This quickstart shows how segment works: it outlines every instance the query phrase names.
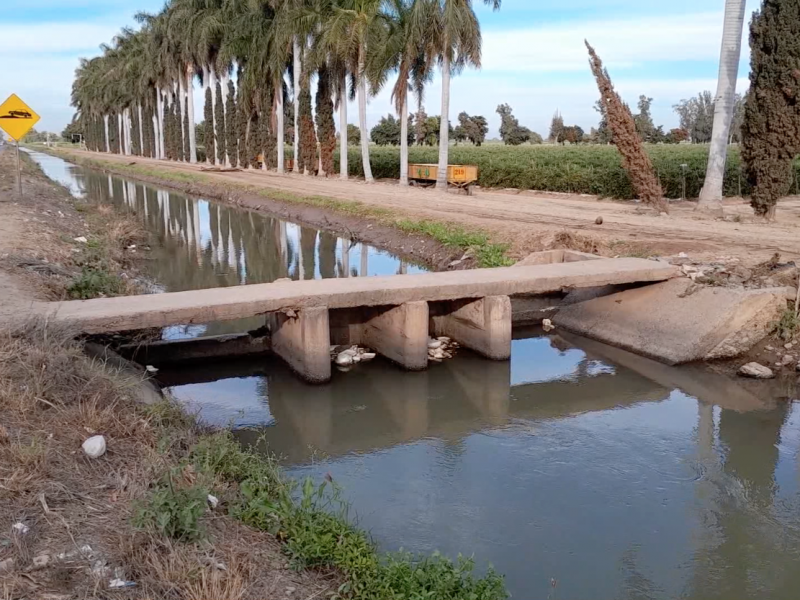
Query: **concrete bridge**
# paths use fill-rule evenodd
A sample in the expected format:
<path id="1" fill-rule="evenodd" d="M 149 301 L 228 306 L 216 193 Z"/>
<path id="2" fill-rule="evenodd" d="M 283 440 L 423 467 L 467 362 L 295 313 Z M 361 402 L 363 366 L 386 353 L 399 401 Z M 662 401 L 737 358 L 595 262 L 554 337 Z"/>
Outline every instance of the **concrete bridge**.
<path id="1" fill-rule="evenodd" d="M 325 382 L 331 377 L 330 344 L 364 344 L 408 370 L 424 370 L 428 363 L 428 340 L 430 335 L 446 335 L 490 360 L 507 360 L 511 354 L 512 320 L 510 296 L 547 294 L 576 288 L 664 281 L 676 275 L 676 268 L 665 263 L 635 258 L 606 259 L 564 251 L 543 252 L 537 262 L 556 261 L 545 264 L 395 276 L 291 281 L 170 293 L 54 303 L 36 303 L 33 311 L 89 334 L 104 333 L 265 316 L 270 332 L 272 350 L 303 378 L 312 382 Z"/>

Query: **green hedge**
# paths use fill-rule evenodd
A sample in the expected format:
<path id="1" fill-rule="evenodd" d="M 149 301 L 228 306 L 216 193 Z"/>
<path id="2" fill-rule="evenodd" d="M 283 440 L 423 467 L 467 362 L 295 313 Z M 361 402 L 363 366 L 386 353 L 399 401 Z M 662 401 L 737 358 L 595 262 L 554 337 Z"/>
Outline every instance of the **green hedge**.
<path id="1" fill-rule="evenodd" d="M 622 168 L 619 154 L 614 146 L 523 146 L 485 145 L 481 147 L 467 146 L 455 146 L 450 149 L 450 164 L 476 164 L 479 168 L 479 184 L 484 187 L 511 188 L 558 192 L 591 194 L 606 197 L 628 199 L 634 197 L 631 182 Z M 681 198 L 683 180 L 681 164 L 685 164 L 686 194 L 689 198 L 697 197 L 703 184 L 708 153 L 708 145 L 652 145 L 647 148 L 666 196 L 670 198 Z M 399 148 L 371 146 L 371 161 L 373 173 L 376 178 L 399 178 Z M 740 166 L 739 147 L 731 147 L 727 163 L 724 190 L 726 196 L 748 195 L 750 190 Z M 438 148 L 412 146 L 409 151 L 411 163 L 438 163 Z M 350 147 L 348 168 L 352 175 L 364 176 L 359 147 Z M 800 163 L 796 162 L 792 193 L 796 192 Z M 338 172 L 338 151 L 336 157 Z"/>

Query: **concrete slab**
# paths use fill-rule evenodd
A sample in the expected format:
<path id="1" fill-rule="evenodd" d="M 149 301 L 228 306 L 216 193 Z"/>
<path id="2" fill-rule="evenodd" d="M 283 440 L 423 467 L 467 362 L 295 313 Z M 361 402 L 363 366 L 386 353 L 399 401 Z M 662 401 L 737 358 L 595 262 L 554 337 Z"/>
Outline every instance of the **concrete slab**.
<path id="1" fill-rule="evenodd" d="M 563 289 L 627 283 L 663 281 L 677 275 L 677 268 L 669 264 L 637 258 L 601 259 L 517 267 L 466 270 L 423 274 L 279 282 L 181 292 L 54 303 L 34 303 L 30 313 L 47 315 L 51 320 L 68 323 L 86 333 L 99 333 L 244 318 L 287 309 L 297 310 L 315 307 L 338 308 L 397 305 L 419 301 L 438 301 L 475 298 L 498 295 L 539 294 L 555 292 Z"/>
<path id="2" fill-rule="evenodd" d="M 424 370 L 428 365 L 428 338 L 429 314 L 427 302 L 410 302 L 393 308 L 383 309 L 371 309 L 376 312 L 362 325 L 360 337 L 361 343 L 408 370 Z"/>
<path id="3" fill-rule="evenodd" d="M 328 310 L 324 308 L 310 308 L 291 313 L 275 313 L 268 315 L 267 322 L 270 329 L 273 352 L 280 357 L 305 380 L 312 383 L 323 383 L 329 381 L 331 376 L 330 343 L 330 334 Z"/>
<path id="4" fill-rule="evenodd" d="M 558 327 L 670 364 L 680 364 L 698 360 L 708 360 L 733 357 L 745 352 L 767 335 L 771 325 L 786 306 L 786 301 L 782 290 L 742 290 L 708 287 L 696 288 L 690 279 L 681 278 L 654 285 L 633 289 L 561 308 L 553 320 Z"/>
<path id="5" fill-rule="evenodd" d="M 487 358 L 494 360 L 506 360 L 510 358 L 512 329 L 511 304 L 509 296 L 490 296 L 477 300 L 458 303 L 449 314 L 433 317 L 435 336 L 447 336 Z"/>

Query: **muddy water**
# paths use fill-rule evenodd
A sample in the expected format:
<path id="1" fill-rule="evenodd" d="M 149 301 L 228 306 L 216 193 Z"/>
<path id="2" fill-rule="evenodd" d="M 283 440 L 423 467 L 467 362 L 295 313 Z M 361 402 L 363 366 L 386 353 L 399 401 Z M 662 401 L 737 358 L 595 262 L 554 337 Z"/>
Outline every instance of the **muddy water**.
<path id="1" fill-rule="evenodd" d="M 234 425 L 243 441 L 255 443 L 263 433 L 270 450 L 281 455 L 293 475 L 319 478 L 328 472 L 341 484 L 359 519 L 383 548 L 473 554 L 479 565 L 491 563 L 505 575 L 514 599 L 795 599 L 800 588 L 800 413 L 796 404 L 700 369 L 674 369 L 560 332 L 517 331 L 510 363 L 486 362 L 466 352 L 423 373 L 407 374 L 380 360 L 345 374 L 336 372 L 330 385 L 312 387 L 299 382 L 281 364 L 266 360 L 226 361 L 162 374 L 164 383 L 211 422 Z M 322 252 L 324 235 L 286 223 L 286 255 L 279 221 L 209 203 L 174 194 L 135 184 L 136 194 L 121 180 L 107 177 L 58 165 L 53 172 L 39 156 L 48 173 L 63 172 L 89 200 L 131 205 L 163 242 L 153 261 L 152 273 L 166 289 L 239 284 L 279 277 L 340 276 L 360 267 L 356 246 L 345 259 L 342 243 Z M 401 264 L 390 256 L 368 248 L 369 271 L 398 272 Z"/>

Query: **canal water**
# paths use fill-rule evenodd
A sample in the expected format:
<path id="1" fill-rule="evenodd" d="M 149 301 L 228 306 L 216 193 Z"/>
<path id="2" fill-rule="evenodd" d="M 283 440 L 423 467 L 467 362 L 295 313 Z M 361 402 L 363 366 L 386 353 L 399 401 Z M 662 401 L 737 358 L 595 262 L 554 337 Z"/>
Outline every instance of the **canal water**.
<path id="1" fill-rule="evenodd" d="M 514 599 L 589 599 L 794 600 L 800 591 L 800 412 L 791 398 L 775 398 L 700 368 L 675 369 L 561 332 L 515 331 L 511 362 L 485 361 L 467 352 L 421 373 L 406 373 L 381 360 L 335 375 L 329 386 L 302 384 L 278 362 L 247 359 L 159 373 L 174 395 L 214 424 L 231 425 L 243 442 L 258 444 L 261 437 L 294 476 L 318 479 L 329 473 L 342 487 L 360 523 L 383 549 L 473 555 L 481 569 L 490 563 L 504 575 Z M 160 243 L 151 253 L 150 276 L 166 290 L 253 283 L 285 277 L 300 278 L 372 275 L 419 270 L 384 252 L 280 220 L 68 165 L 63 160 L 32 153 L 48 175 L 70 187 L 76 196 L 135 211 Z M 242 323 L 170 330 L 165 336 L 211 334 L 251 325 Z"/>

